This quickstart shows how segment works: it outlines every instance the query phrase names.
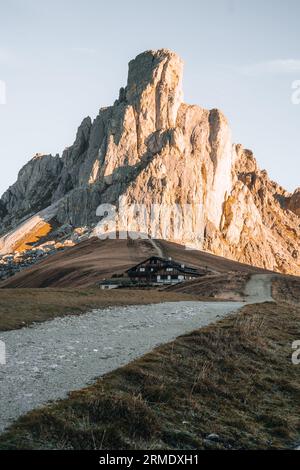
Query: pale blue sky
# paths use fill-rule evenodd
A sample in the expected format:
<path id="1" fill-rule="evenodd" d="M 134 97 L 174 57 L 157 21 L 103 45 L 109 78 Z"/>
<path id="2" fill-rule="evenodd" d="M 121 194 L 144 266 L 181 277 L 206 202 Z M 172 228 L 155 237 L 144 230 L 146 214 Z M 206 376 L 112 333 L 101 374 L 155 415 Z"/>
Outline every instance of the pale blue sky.
<path id="1" fill-rule="evenodd" d="M 230 120 L 234 141 L 254 151 L 261 168 L 266 168 L 271 177 L 290 190 L 300 185 L 300 107 L 291 103 L 292 82 L 300 79 L 300 0 L 206 0 L 138 0 L 116 1 L 76 0 L 0 0 L 0 80 L 5 80 L 7 87 L 7 105 L 0 105 L 0 155 L 1 159 L 0 194 L 15 181 L 18 171 L 36 152 L 59 153 L 74 140 L 77 127 L 86 115 L 95 117 L 100 107 L 112 104 L 117 97 L 119 88 L 126 84 L 128 61 L 146 49 L 169 48 L 179 53 L 185 62 L 184 89 L 185 101 L 209 108 L 219 107 Z"/>

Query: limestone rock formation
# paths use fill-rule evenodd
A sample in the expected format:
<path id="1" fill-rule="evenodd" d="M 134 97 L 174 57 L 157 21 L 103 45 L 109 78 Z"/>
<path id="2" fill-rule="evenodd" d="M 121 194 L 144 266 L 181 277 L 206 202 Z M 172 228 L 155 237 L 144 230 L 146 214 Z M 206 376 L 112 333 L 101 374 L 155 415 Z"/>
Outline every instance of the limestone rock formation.
<path id="1" fill-rule="evenodd" d="M 12 227 L 23 219 L 28 217 L 45 208 L 50 205 L 54 193 L 58 185 L 63 165 L 62 161 L 59 156 L 46 155 L 36 154 L 20 171 L 18 177 L 17 182 L 8 189 L 3 195 L 0 201 L 0 211 L 1 223 L 0 234 Z"/>
<path id="2" fill-rule="evenodd" d="M 300 188 L 297 188 L 291 196 L 287 198 L 287 208 L 291 211 L 300 216 Z"/>
<path id="3" fill-rule="evenodd" d="M 183 62 L 173 51 L 163 50 L 144 52 L 130 62 L 127 85 L 120 90 L 118 98 L 111 107 L 102 108 L 94 121 L 89 118 L 84 119 L 78 130 L 74 144 L 65 150 L 62 157 L 40 156 L 34 158 L 21 170 L 17 182 L 3 196 L 0 202 L 0 217 L 2 221 L 2 232 L 13 229 L 19 221 L 49 206 L 55 207 L 55 220 L 61 224 L 70 224 L 74 227 L 94 224 L 98 221 L 96 210 L 100 203 L 118 204 L 120 195 L 127 206 L 143 203 L 146 207 L 148 226 L 151 222 L 151 207 L 155 204 L 170 207 L 176 205 L 182 209 L 189 204 L 190 229 L 179 238 L 165 230 L 165 213 L 158 213 L 156 219 L 158 236 L 179 242 L 186 243 L 222 256 L 274 270 L 283 272 L 300 274 L 299 245 L 299 193 L 291 195 L 278 185 L 269 180 L 266 172 L 259 169 L 252 152 L 232 143 L 230 128 L 224 115 L 217 109 L 209 110 L 183 103 L 182 82 Z M 134 223 L 137 215 L 132 213 L 128 216 Z M 142 230 L 137 223 L 136 228 Z"/>

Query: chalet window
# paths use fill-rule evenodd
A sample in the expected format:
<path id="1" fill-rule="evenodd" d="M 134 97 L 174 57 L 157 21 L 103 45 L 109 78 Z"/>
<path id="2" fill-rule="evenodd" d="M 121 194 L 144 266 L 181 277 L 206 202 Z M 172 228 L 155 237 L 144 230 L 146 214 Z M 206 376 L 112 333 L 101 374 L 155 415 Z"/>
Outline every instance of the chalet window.
<path id="1" fill-rule="evenodd" d="M 140 270 L 140 272 L 145 272 L 145 268 L 143 267 L 141 267 Z"/>
<path id="2" fill-rule="evenodd" d="M 171 272 L 173 271 L 173 268 L 172 267 L 168 267 L 167 269 L 166 267 L 166 271 Z"/>

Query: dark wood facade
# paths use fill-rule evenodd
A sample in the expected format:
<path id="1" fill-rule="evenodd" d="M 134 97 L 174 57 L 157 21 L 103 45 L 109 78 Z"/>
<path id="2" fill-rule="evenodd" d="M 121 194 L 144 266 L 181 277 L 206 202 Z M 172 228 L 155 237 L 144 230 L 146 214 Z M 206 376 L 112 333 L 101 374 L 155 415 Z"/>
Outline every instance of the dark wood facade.
<path id="1" fill-rule="evenodd" d="M 193 279 L 201 275 L 195 268 L 186 266 L 170 259 L 166 259 L 154 256 L 153 256 L 133 267 L 126 271 L 129 278 L 134 281 L 141 283 L 146 283 L 171 284 Z"/>

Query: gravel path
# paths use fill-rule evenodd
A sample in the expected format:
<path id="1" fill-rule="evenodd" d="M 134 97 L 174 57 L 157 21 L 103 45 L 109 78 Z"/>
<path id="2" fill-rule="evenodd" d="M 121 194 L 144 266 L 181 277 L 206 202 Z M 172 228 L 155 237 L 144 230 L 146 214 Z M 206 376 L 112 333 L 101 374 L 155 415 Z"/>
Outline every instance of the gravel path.
<path id="1" fill-rule="evenodd" d="M 94 311 L 80 316 L 70 316 L 35 325 L 33 327 L 1 333 L 0 339 L 6 343 L 7 357 L 7 364 L 0 367 L 1 398 L 0 403 L 0 430 L 4 429 L 10 422 L 26 412 L 48 401 L 65 397 L 68 391 L 78 389 L 92 382 L 94 378 L 125 364 L 151 350 L 158 344 L 167 342 L 179 335 L 205 325 L 241 307 L 242 303 L 225 303 L 176 302 L 155 305 L 120 307 Z"/>
<path id="2" fill-rule="evenodd" d="M 97 310 L 78 316 L 70 316 L 59 318 L 23 329 L 0 333 L 0 340 L 4 341 L 6 346 L 7 364 L 0 366 L 0 385 L 1 389 L 0 412 L 0 431 L 4 430 L 9 424 L 21 415 L 50 401 L 65 397 L 69 391 L 81 388 L 92 382 L 96 378 L 127 363 L 149 351 L 159 344 L 167 342 L 182 334 L 204 326 L 241 308 L 246 303 L 240 302 L 188 302 L 184 301 L 140 306 L 119 307 Z M 270 281 L 263 278 L 264 289 L 258 287 L 262 280 L 258 275 L 254 275 L 247 287 L 247 302 L 268 300 L 271 294 Z"/>

